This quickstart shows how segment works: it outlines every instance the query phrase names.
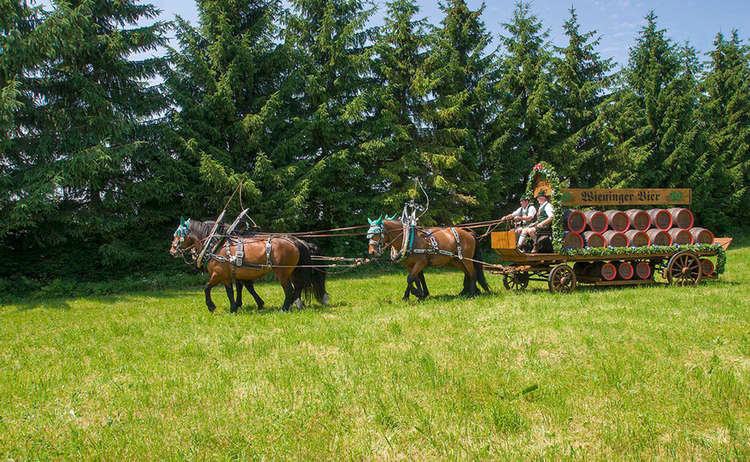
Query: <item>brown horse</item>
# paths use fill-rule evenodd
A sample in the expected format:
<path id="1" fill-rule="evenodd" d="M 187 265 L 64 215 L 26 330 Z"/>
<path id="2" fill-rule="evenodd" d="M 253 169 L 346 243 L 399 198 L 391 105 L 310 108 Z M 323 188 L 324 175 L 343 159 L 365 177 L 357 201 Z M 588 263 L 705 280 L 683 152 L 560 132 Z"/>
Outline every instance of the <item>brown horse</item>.
<path id="1" fill-rule="evenodd" d="M 412 237 L 407 235 L 407 249 L 401 262 L 409 271 L 406 290 L 403 297 L 406 302 L 412 293 L 421 300 L 429 294 L 422 271 L 426 267 L 436 267 L 451 266 L 464 272 L 464 286 L 460 294 L 471 297 L 478 294 L 477 281 L 487 293 L 489 289 L 483 271 L 483 265 L 475 260 L 482 260 L 481 249 L 473 232 L 460 228 L 454 228 L 458 237 L 458 242 L 451 228 L 439 227 L 424 228 L 415 226 Z M 380 256 L 384 250 L 390 247 L 392 256 L 400 255 L 404 244 L 404 227 L 402 222 L 394 220 L 381 219 L 369 220 L 370 226 L 367 235 L 369 242 L 369 255 Z M 430 237 L 434 238 L 437 248 L 444 253 L 436 253 Z M 458 246 L 460 242 L 461 256 L 470 258 L 458 258 Z M 412 241 L 410 247 L 408 241 Z"/>
<path id="2" fill-rule="evenodd" d="M 286 294 L 281 310 L 287 311 L 292 303 L 300 300 L 303 291 L 308 293 L 311 289 L 320 303 L 325 303 L 327 298 L 325 291 L 325 271 L 312 267 L 310 244 L 291 236 L 277 236 L 258 234 L 253 236 L 224 238 L 213 254 L 208 257 L 206 269 L 210 277 L 204 288 L 207 308 L 213 313 L 216 307 L 210 296 L 211 289 L 218 284 L 224 284 L 229 299 L 231 312 L 236 312 L 239 306 L 234 297 L 232 281 L 243 281 L 250 291 L 254 293 L 251 282 L 273 272 Z M 189 219 L 180 224 L 174 234 L 170 252 L 175 257 L 179 257 L 186 253 L 198 254 L 213 228 L 213 223 L 196 221 Z M 240 245 L 244 253 L 242 266 L 236 266 L 229 262 L 230 253 L 235 256 Z M 239 304 L 241 304 L 241 286 L 238 284 L 239 295 Z M 255 301 L 262 307 L 262 301 L 258 296 Z"/>

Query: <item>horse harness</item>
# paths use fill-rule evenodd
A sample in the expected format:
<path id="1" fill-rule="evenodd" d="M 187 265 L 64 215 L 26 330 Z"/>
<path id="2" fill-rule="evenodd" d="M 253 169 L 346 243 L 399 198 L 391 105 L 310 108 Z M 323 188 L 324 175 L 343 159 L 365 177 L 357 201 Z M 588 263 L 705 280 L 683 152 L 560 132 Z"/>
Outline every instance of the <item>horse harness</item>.
<path id="1" fill-rule="evenodd" d="M 224 242 L 224 248 L 227 254 L 226 257 L 213 253 L 209 254 L 209 258 L 224 263 L 230 263 L 233 276 L 237 267 L 246 267 L 258 269 L 269 269 L 273 267 L 271 260 L 272 240 L 275 236 L 269 235 L 265 241 L 265 248 L 266 264 L 248 263 L 244 262 L 244 238 L 236 236 L 228 237 Z M 235 249 L 234 255 L 231 253 L 233 245 Z"/>
<path id="2" fill-rule="evenodd" d="M 417 229 L 415 226 L 408 226 L 410 236 L 409 243 L 405 248 L 402 258 L 403 260 L 410 254 L 440 255 L 457 258 L 463 260 L 462 248 L 456 227 L 449 227 L 452 233 L 456 242 L 457 247 L 457 251 L 455 254 L 446 250 L 440 249 L 433 232 L 425 230 L 421 230 L 429 240 L 430 248 L 413 248 L 414 241 L 413 237 Z"/>

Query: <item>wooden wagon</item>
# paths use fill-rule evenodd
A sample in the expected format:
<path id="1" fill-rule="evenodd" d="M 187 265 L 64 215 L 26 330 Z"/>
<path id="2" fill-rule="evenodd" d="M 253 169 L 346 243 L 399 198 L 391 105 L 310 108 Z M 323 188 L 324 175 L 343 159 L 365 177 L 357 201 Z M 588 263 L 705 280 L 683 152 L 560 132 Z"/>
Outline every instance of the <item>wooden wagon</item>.
<path id="1" fill-rule="evenodd" d="M 691 204 L 691 190 L 684 189 L 564 189 L 553 168 L 542 161 L 535 165 L 528 178 L 527 195 L 535 197 L 538 191 L 543 189 L 555 209 L 555 218 L 552 223 L 552 239 L 555 253 L 526 253 L 517 248 L 515 230 L 500 231 L 491 233 L 491 246 L 504 263 L 499 265 L 488 265 L 489 271 L 503 275 L 503 285 L 510 290 L 524 290 L 530 281 L 546 281 L 551 292 L 570 292 L 579 284 L 604 286 L 654 284 L 657 273 L 673 285 L 693 286 L 706 279 L 716 279 L 723 265 L 724 253 L 732 238 L 716 238 L 713 245 L 625 247 L 604 249 L 582 249 L 574 251 L 563 250 L 563 229 L 562 218 L 564 206 L 641 206 Z M 619 276 L 614 264 L 639 270 L 632 272 L 630 278 Z M 710 259 L 716 257 L 716 266 Z"/>
<path id="2" fill-rule="evenodd" d="M 516 245 L 516 234 L 512 230 L 491 233 L 491 246 L 505 264 L 490 266 L 490 271 L 497 274 L 502 274 L 504 287 L 509 290 L 524 290 L 530 281 L 546 281 L 551 292 L 572 292 L 578 284 L 588 284 L 598 286 L 606 286 L 654 284 L 657 273 L 673 285 L 694 286 L 704 280 L 718 278 L 718 273 L 705 275 L 702 266 L 702 259 L 716 257 L 719 251 L 714 245 L 703 250 L 656 250 L 648 253 L 623 253 L 616 255 L 568 255 L 556 253 L 526 253 L 519 250 Z M 605 263 L 629 263 L 634 267 L 640 263 L 649 265 L 651 276 L 647 278 L 616 279 L 606 280 L 599 276 L 587 276 L 573 269 L 577 265 L 592 265 L 600 262 Z M 726 249 L 731 242 L 731 238 L 717 238 L 716 242 Z"/>

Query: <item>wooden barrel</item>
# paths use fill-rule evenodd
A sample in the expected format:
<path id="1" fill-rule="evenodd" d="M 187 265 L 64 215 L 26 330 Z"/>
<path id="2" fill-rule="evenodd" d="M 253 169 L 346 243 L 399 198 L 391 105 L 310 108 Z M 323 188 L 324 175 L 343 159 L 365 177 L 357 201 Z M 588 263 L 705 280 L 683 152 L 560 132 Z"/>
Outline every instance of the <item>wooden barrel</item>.
<path id="1" fill-rule="evenodd" d="M 577 277 L 586 276 L 588 273 L 588 269 L 591 265 L 591 263 L 587 262 L 576 262 L 573 266 L 573 270 Z"/>
<path id="2" fill-rule="evenodd" d="M 566 209 L 563 214 L 563 222 L 565 229 L 571 231 L 575 233 L 579 233 L 583 232 L 586 228 L 586 218 L 584 214 L 580 211 L 576 210 Z"/>
<path id="3" fill-rule="evenodd" d="M 651 277 L 653 270 L 650 264 L 644 261 L 639 261 L 635 266 L 635 273 L 639 279 L 648 279 Z"/>
<path id="4" fill-rule="evenodd" d="M 617 268 L 612 263 L 606 262 L 598 262 L 592 265 L 591 264 L 588 274 L 593 277 L 599 277 L 607 281 L 614 280 L 617 276 Z"/>
<path id="5" fill-rule="evenodd" d="M 694 221 L 694 217 L 691 211 L 685 208 L 671 208 L 667 210 L 673 218 L 673 226 L 678 227 L 682 229 L 689 229 L 693 227 Z"/>
<path id="6" fill-rule="evenodd" d="M 625 233 L 612 230 L 608 230 L 603 233 L 602 234 L 607 246 L 614 247 L 628 247 L 629 243 L 628 239 Z"/>
<path id="7" fill-rule="evenodd" d="M 647 233 L 643 231 L 635 229 L 631 229 L 625 232 L 626 237 L 627 236 L 630 246 L 637 247 L 648 246 L 651 242 L 649 237 Z"/>
<path id="8" fill-rule="evenodd" d="M 579 249 L 584 247 L 584 243 L 583 239 L 579 233 L 569 232 L 565 231 L 563 237 L 563 242 L 564 248 L 569 249 Z"/>
<path id="9" fill-rule="evenodd" d="M 608 210 L 603 212 L 608 220 L 609 224 L 609 228 L 613 230 L 623 232 L 630 227 L 630 219 L 626 213 L 622 211 L 618 210 Z"/>
<path id="10" fill-rule="evenodd" d="M 617 267 L 617 271 L 619 279 L 630 280 L 634 275 L 634 270 L 633 266 L 630 262 L 625 261 L 621 262 L 618 262 Z"/>
<path id="11" fill-rule="evenodd" d="M 628 216 L 630 220 L 630 225 L 631 229 L 635 229 L 643 231 L 648 230 L 651 226 L 651 218 L 647 211 L 640 209 L 630 209 L 625 212 Z"/>
<path id="12" fill-rule="evenodd" d="M 651 219 L 652 226 L 658 229 L 663 230 L 667 230 L 671 228 L 673 223 L 673 218 L 671 214 L 667 210 L 663 209 L 651 209 L 647 211 Z"/>
<path id="13" fill-rule="evenodd" d="M 608 220 L 605 214 L 600 211 L 589 210 L 583 212 L 586 219 L 588 229 L 599 233 L 603 232 L 607 229 L 608 225 Z"/>
<path id="14" fill-rule="evenodd" d="M 647 236 L 648 235 L 651 245 L 668 246 L 672 245 L 672 239 L 668 232 L 654 228 L 653 228 L 646 231 Z"/>
<path id="15" fill-rule="evenodd" d="M 668 232 L 672 239 L 672 243 L 682 245 L 688 245 L 693 243 L 693 236 L 688 230 L 679 228 L 671 228 Z"/>
<path id="16" fill-rule="evenodd" d="M 704 228 L 698 227 L 694 227 L 689 230 L 693 238 L 694 243 L 707 244 L 714 244 L 714 236 L 712 232 Z"/>
<path id="17" fill-rule="evenodd" d="M 705 258 L 701 258 L 700 260 L 701 270 L 703 275 L 705 276 L 709 276 L 713 274 L 715 270 L 714 263 L 710 260 Z"/>
<path id="18" fill-rule="evenodd" d="M 586 231 L 582 234 L 585 241 L 585 246 L 592 248 L 602 247 L 606 247 L 606 243 L 601 233 L 599 233 L 592 231 Z"/>

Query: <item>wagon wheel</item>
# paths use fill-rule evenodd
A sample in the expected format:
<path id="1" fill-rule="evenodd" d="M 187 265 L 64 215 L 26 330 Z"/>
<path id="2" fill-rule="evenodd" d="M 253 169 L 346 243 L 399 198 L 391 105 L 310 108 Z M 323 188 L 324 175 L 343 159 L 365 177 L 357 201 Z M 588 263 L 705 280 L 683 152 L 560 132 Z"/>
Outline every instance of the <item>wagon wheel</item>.
<path id="1" fill-rule="evenodd" d="M 674 285 L 687 286 L 695 286 L 700 282 L 702 275 L 701 267 L 699 259 L 695 254 L 687 251 L 683 251 L 675 254 L 669 260 L 665 271 L 669 283 Z"/>
<path id="2" fill-rule="evenodd" d="M 548 279 L 548 287 L 551 292 L 560 292 L 565 293 L 572 292 L 576 286 L 576 277 L 572 268 L 566 264 L 560 264 L 551 269 Z"/>
<path id="3" fill-rule="evenodd" d="M 503 283 L 504 287 L 508 290 L 520 291 L 525 289 L 528 285 L 529 279 L 529 274 L 526 272 L 512 272 L 514 273 L 505 274 L 503 277 Z"/>

